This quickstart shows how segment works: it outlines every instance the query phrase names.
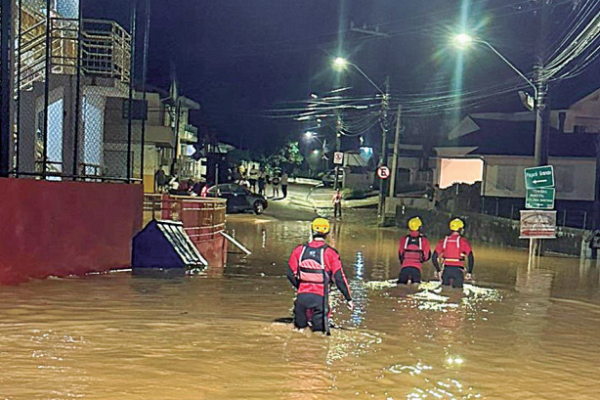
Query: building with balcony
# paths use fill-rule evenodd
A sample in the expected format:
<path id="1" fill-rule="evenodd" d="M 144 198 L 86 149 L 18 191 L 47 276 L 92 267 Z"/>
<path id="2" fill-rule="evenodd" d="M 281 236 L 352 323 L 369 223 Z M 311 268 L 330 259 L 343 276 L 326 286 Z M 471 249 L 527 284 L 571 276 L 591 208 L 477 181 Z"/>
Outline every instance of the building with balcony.
<path id="1" fill-rule="evenodd" d="M 198 141 L 198 128 L 190 124 L 190 111 L 200 110 L 200 105 L 196 102 L 178 94 L 174 84 L 169 92 L 155 87 L 146 87 L 145 100 L 142 92 L 134 91 L 131 120 L 132 130 L 132 158 L 136 163 L 140 160 L 142 124 L 145 120 L 144 133 L 144 190 L 149 193 L 155 190 L 154 176 L 160 168 L 168 175 L 176 174 L 181 179 L 201 180 L 206 173 L 203 159 L 197 160 L 192 157 L 196 151 L 195 145 Z M 110 160 L 123 160 L 126 156 L 129 125 L 129 100 L 125 98 L 109 97 L 105 108 L 104 143 L 104 151 L 107 168 L 122 168 L 121 164 Z"/>
<path id="2" fill-rule="evenodd" d="M 13 85 L 15 93 L 14 118 L 13 168 L 16 174 L 63 177 L 70 176 L 99 177 L 113 179 L 129 178 L 133 171 L 126 171 L 127 161 L 120 160 L 122 168 L 111 168 L 105 145 L 105 116 L 109 99 L 124 99 L 128 97 L 131 78 L 131 35 L 115 21 L 88 19 L 79 20 L 79 0 L 54 0 L 49 2 L 51 9 L 46 9 L 47 1 L 22 0 L 17 8 L 19 23 L 15 33 L 15 56 Z"/>

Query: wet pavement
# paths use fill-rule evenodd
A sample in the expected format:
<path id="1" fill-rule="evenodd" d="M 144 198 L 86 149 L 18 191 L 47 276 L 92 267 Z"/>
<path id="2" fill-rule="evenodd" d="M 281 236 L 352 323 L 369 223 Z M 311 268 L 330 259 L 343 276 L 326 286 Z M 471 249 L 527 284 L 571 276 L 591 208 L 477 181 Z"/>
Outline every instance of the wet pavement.
<path id="1" fill-rule="evenodd" d="M 57 399 L 120 399 L 124 400 L 255 399 L 597 399 L 598 333 L 600 329 L 600 296 L 598 267 L 589 261 L 563 257 L 545 257 L 532 264 L 524 251 L 481 245 L 473 238 L 476 262 L 475 283 L 464 291 L 439 289 L 435 283 L 414 287 L 392 288 L 386 281 L 398 277 L 397 241 L 402 232 L 395 228 L 378 229 L 372 224 L 374 209 L 349 210 L 342 221 L 333 222 L 330 243 L 339 249 L 357 305 L 352 313 L 344 307 L 337 292 L 333 297 L 335 329 L 330 337 L 294 331 L 290 325 L 273 320 L 289 318 L 294 294 L 285 277 L 286 260 L 293 247 L 309 238 L 309 221 L 315 214 L 281 202 L 270 207 L 264 216 L 240 215 L 228 217 L 228 230 L 253 252 L 250 256 L 231 252 L 227 268 L 180 280 L 158 280 L 132 277 L 127 273 L 38 281 L 15 287 L 3 287 L 0 293 L 0 357 L 3 369 L 0 379 L 0 400 Z M 423 272 L 427 280 L 434 275 L 429 264 Z"/>

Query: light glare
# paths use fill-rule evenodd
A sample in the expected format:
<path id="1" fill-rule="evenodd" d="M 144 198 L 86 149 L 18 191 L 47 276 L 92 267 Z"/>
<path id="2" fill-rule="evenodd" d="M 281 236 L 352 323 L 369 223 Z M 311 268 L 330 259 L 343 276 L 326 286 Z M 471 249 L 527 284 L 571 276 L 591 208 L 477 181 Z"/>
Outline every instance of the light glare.
<path id="1" fill-rule="evenodd" d="M 465 33 L 457 34 L 454 38 L 454 42 L 455 46 L 462 49 L 466 48 L 471 45 L 473 41 L 473 37 Z"/>

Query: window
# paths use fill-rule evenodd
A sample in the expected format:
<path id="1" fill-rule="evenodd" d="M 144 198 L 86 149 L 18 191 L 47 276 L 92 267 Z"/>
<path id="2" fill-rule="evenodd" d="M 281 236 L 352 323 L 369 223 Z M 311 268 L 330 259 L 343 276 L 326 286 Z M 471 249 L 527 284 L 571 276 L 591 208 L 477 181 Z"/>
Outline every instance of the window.
<path id="1" fill-rule="evenodd" d="M 147 101 L 139 100 L 132 100 L 132 120 L 147 120 Z M 129 99 L 123 99 L 123 110 L 122 114 L 124 119 L 129 119 Z"/>
<path id="2" fill-rule="evenodd" d="M 500 190 L 504 190 L 513 191 L 516 187 L 516 183 L 517 167 L 512 165 L 498 165 L 497 188 Z"/>

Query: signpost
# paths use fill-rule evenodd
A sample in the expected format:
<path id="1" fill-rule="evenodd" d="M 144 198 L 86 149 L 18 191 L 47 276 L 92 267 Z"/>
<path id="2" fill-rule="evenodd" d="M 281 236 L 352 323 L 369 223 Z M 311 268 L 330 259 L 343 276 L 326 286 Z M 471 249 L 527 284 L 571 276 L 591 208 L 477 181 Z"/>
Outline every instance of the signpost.
<path id="1" fill-rule="evenodd" d="M 377 176 L 381 179 L 388 179 L 390 175 L 390 171 L 388 167 L 386 166 L 380 166 L 377 170 Z"/>
<path id="2" fill-rule="evenodd" d="M 334 154 L 333 163 L 337 165 L 342 165 L 343 163 L 344 153 L 342 152 L 335 152 Z"/>
<path id="3" fill-rule="evenodd" d="M 553 166 L 547 165 L 549 166 L 542 166 L 524 169 L 526 189 L 530 189 L 551 188 L 555 186 Z"/>
<path id="4" fill-rule="evenodd" d="M 557 212 L 555 211 L 539 210 L 520 210 L 520 239 L 556 239 L 556 222 Z"/>
<path id="5" fill-rule="evenodd" d="M 534 210 L 521 210 L 520 229 L 520 239 L 530 239 L 530 258 L 534 255 L 541 254 L 541 243 L 537 239 L 556 239 L 556 211 L 548 211 L 554 209 L 555 195 L 555 183 L 553 166 L 549 165 L 525 168 L 524 173 L 526 192 L 526 197 L 525 208 Z"/>
<path id="6" fill-rule="evenodd" d="M 528 209 L 539 209 L 550 210 L 554 208 L 555 196 L 555 188 L 542 188 L 538 189 L 526 189 L 526 198 L 525 207 Z"/>

